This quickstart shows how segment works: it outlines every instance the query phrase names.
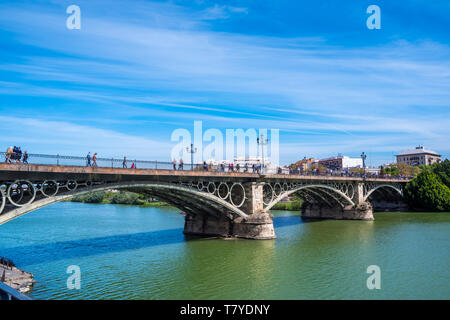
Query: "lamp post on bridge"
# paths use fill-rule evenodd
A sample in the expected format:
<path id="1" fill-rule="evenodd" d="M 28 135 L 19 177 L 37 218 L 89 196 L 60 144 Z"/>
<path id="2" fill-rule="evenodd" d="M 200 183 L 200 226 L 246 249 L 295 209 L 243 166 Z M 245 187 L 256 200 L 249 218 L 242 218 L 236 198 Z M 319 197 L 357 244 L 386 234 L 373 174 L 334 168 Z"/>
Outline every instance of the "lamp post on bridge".
<path id="1" fill-rule="evenodd" d="M 367 157 L 368 156 L 364 153 L 366 152 L 362 152 L 361 156 L 363 163 L 363 177 L 365 180 L 366 176 L 365 165 L 365 161 Z"/>
<path id="2" fill-rule="evenodd" d="M 187 152 L 191 154 L 191 172 L 193 169 L 193 157 L 194 153 L 198 152 L 197 151 L 197 148 L 194 148 L 192 142 L 190 145 L 190 149 L 189 147 L 186 147 Z"/>
<path id="3" fill-rule="evenodd" d="M 268 138 L 264 139 L 264 135 L 262 134 L 261 133 L 260 138 L 257 138 L 257 141 L 258 145 L 261 145 L 262 164 L 261 174 L 264 173 L 265 168 L 264 163 L 264 145 L 267 145 L 268 143 Z"/>

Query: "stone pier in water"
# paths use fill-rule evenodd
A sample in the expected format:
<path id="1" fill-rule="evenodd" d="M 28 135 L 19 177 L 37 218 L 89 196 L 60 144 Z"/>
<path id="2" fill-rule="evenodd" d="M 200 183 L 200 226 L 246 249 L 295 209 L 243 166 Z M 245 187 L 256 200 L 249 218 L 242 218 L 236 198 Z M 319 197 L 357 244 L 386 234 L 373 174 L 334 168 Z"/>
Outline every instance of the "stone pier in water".
<path id="1" fill-rule="evenodd" d="M 273 223 L 273 216 L 268 212 L 264 211 L 263 198 L 263 184 L 259 183 L 252 182 L 243 184 L 246 195 L 241 209 L 248 215 L 247 219 L 240 217 L 236 217 L 229 213 L 225 212 L 219 217 L 208 214 L 187 214 L 185 218 L 184 234 L 228 237 L 233 237 L 262 240 L 265 239 L 272 239 L 276 238 Z"/>

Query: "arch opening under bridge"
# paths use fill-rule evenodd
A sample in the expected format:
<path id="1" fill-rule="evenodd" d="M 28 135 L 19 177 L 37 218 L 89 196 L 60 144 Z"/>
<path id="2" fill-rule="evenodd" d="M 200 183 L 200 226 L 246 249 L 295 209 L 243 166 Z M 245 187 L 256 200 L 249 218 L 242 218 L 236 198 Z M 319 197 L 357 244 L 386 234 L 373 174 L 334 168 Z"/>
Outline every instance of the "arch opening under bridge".
<path id="1" fill-rule="evenodd" d="M 308 202 L 316 202 L 332 207 L 336 205 L 343 207 L 347 205 L 355 206 L 355 204 L 351 197 L 341 190 L 325 184 L 310 184 L 308 185 L 295 186 L 290 190 L 276 192 L 274 187 L 268 185 L 273 191 L 269 201 L 265 197 L 265 211 L 269 211 L 273 206 L 285 198 L 293 194 L 299 194 L 302 198 Z M 350 192 L 354 193 L 354 189 Z M 347 193 L 351 191 L 348 189 Z"/>
<path id="2" fill-rule="evenodd" d="M 54 203 L 70 199 L 76 196 L 92 192 L 109 190 L 113 189 L 134 190 L 138 189 L 143 190 L 153 197 L 161 200 L 189 214 L 195 215 L 198 214 L 210 215 L 219 219 L 223 218 L 232 219 L 235 217 L 241 217 L 246 220 L 249 216 L 238 207 L 234 205 L 229 190 L 227 196 L 219 196 L 219 189 L 213 192 L 206 192 L 193 187 L 177 184 L 152 182 L 148 183 L 142 182 L 98 184 L 98 185 L 88 182 L 67 181 L 63 184 L 56 181 L 45 181 L 42 183 L 33 183 L 29 181 L 16 181 L 8 183 L 3 183 L 3 188 L 0 189 L 1 200 L 0 201 L 0 225 L 31 212 Z M 1 212 L 6 209 L 10 209 L 7 212 Z M 245 194 L 241 197 L 245 198 Z M 227 201 L 227 197 L 231 198 Z"/>

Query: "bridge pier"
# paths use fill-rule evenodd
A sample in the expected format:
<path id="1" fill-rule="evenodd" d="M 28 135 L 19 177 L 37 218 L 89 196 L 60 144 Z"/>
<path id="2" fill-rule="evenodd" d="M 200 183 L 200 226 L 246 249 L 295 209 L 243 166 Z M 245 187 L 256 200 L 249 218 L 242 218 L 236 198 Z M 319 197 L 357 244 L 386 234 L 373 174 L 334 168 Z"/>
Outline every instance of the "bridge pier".
<path id="1" fill-rule="evenodd" d="M 336 219 L 341 220 L 374 220 L 373 213 L 373 208 L 370 202 L 366 201 L 364 197 L 364 183 L 358 182 L 354 182 L 353 187 L 355 191 L 353 198 L 354 205 L 338 206 L 332 207 L 314 203 L 305 203 L 302 209 L 302 216 L 308 218 Z"/>
<path id="2" fill-rule="evenodd" d="M 224 217 L 218 218 L 209 215 L 195 214 L 197 215 L 187 214 L 185 218 L 185 224 L 183 233 L 189 235 L 228 237 L 232 237 L 259 240 L 270 239 L 274 239 L 276 238 L 273 225 L 273 216 L 269 213 L 260 212 L 250 215 L 248 219 L 240 217 L 233 219 L 229 219 Z"/>
<path id="3" fill-rule="evenodd" d="M 372 199 L 371 203 L 375 212 L 390 211 L 397 211 L 399 212 L 404 211 L 408 211 L 409 209 L 407 204 L 403 201 L 399 200 L 393 201 L 373 200 Z"/>
<path id="4" fill-rule="evenodd" d="M 230 237 L 234 237 L 250 239 L 276 239 L 273 223 L 273 216 L 269 213 L 264 211 L 262 198 L 263 192 L 263 183 L 249 182 L 250 183 L 242 183 L 245 191 L 245 200 L 240 209 L 248 215 L 246 219 L 242 217 L 236 217 L 229 212 L 223 212 L 222 216 L 218 217 L 202 214 L 187 214 L 185 220 L 184 234 L 211 236 Z"/>
<path id="5" fill-rule="evenodd" d="M 334 207 L 329 207 L 321 205 L 315 204 L 305 204 L 302 209 L 302 217 L 308 218 L 321 219 L 351 220 L 374 220 L 372 207 L 370 203 L 365 202 L 355 206 L 348 206 L 342 207 L 338 206 Z"/>

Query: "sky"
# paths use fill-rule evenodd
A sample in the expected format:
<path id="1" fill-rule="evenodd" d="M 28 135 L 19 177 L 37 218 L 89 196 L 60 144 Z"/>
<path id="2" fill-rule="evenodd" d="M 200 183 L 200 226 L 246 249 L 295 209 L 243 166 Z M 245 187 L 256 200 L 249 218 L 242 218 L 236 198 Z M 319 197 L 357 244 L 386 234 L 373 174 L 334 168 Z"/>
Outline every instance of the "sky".
<path id="1" fill-rule="evenodd" d="M 98 152 L 100 157 L 127 157 L 148 160 L 170 161 L 171 149 L 178 143 L 170 140 L 174 130 L 184 128 L 193 133 L 194 121 L 202 121 L 203 130 L 217 129 L 225 133 L 226 129 L 279 129 L 279 154 L 281 164 L 289 164 L 305 157 L 324 158 L 342 154 L 357 158 L 364 151 L 370 166 L 393 162 L 396 153 L 422 145 L 448 158 L 450 153 L 450 2 L 446 0 L 370 1 L 306 1 L 268 0 L 216 1 L 198 0 L 146 1 L 142 0 L 100 1 L 95 0 L 11 1 L 0 0 L 0 122 L 3 133 L 0 137 L 0 150 L 17 144 L 30 153 L 84 155 L 89 151 Z M 367 29 L 366 22 L 370 15 L 365 11 L 373 3 L 381 8 L 381 29 Z M 69 5 L 78 5 L 81 11 L 81 29 L 66 28 Z"/>

